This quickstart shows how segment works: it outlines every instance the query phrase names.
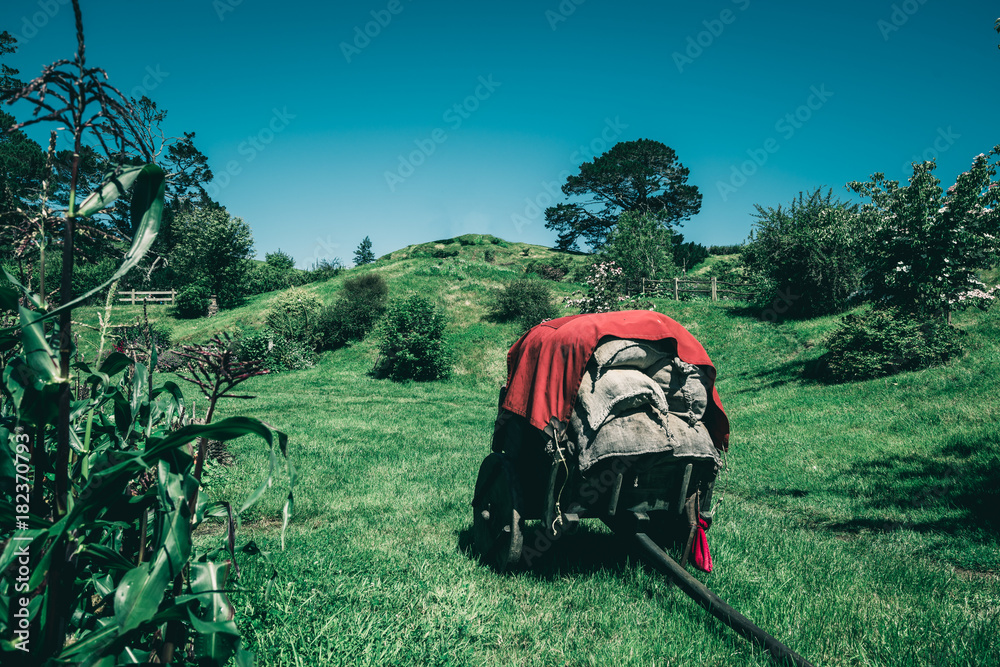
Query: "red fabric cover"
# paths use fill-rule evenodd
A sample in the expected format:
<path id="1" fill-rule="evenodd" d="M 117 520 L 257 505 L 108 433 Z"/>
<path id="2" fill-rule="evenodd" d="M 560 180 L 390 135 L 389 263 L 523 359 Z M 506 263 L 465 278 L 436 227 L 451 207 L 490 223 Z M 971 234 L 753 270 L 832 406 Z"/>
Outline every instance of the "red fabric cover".
<path id="1" fill-rule="evenodd" d="M 705 572 L 711 572 L 713 568 L 712 558 L 710 553 L 705 530 L 709 524 L 699 516 L 698 521 L 699 523 L 695 537 L 692 544 L 692 554 L 695 567 Z"/>
<path id="2" fill-rule="evenodd" d="M 728 448 L 729 422 L 714 384 L 717 372 L 703 347 L 686 329 L 673 319 L 654 311 L 634 310 L 563 317 L 537 325 L 521 337 L 510 349 L 507 359 L 508 365 L 507 388 L 500 407 L 526 418 L 534 427 L 543 431 L 553 417 L 564 423 L 568 423 L 586 366 L 600 340 L 607 337 L 632 340 L 655 341 L 672 339 L 676 341 L 679 358 L 688 363 L 705 367 L 712 386 L 712 397 L 703 420 L 716 447 L 723 451 Z"/>

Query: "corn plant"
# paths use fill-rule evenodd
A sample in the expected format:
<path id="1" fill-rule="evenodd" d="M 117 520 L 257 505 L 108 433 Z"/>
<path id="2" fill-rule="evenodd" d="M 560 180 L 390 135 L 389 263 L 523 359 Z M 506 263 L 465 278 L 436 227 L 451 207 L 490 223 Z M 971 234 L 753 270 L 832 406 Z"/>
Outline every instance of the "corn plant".
<path id="1" fill-rule="evenodd" d="M 282 455 L 291 487 L 295 474 L 287 459 L 287 437 L 256 419 L 238 416 L 203 424 L 186 424 L 182 394 L 174 382 L 154 383 L 155 345 L 144 363 L 115 351 L 99 364 L 73 363 L 72 309 L 94 293 L 111 285 L 139 262 L 157 236 L 163 207 L 165 174 L 156 164 L 116 168 L 89 197 L 77 196 L 77 165 L 74 161 L 67 208 L 57 225 L 62 228 L 62 279 L 57 306 L 4 271 L 8 283 L 0 288 L 0 342 L 0 490 L 0 664 L 105 665 L 147 663 L 223 665 L 234 657 L 238 664 L 249 664 L 251 655 L 241 647 L 226 583 L 235 555 L 235 526 L 241 513 L 257 502 L 271 484 Z M 129 102 L 107 82 L 104 70 L 86 66 L 81 11 L 74 0 L 78 47 L 75 59 L 57 61 L 12 98 L 34 105 L 34 117 L 14 129 L 45 120 L 58 122 L 70 131 L 77 156 L 87 140 L 96 143 L 111 157 L 152 156 L 140 137 Z M 228 440 L 246 435 L 259 436 L 270 450 L 270 466 L 261 485 L 238 508 L 199 495 L 201 466 L 192 445 L 201 438 Z M 79 225 L 131 190 L 131 215 L 135 231 L 122 265 L 107 282 L 79 297 L 72 294 L 74 236 Z M 191 532 L 209 517 L 223 517 L 227 530 L 219 548 L 206 551 L 194 547 Z M 217 386 L 231 388 L 233 368 L 223 363 L 206 368 L 216 374 Z M 293 501 L 290 490 L 284 513 L 286 526 Z"/>

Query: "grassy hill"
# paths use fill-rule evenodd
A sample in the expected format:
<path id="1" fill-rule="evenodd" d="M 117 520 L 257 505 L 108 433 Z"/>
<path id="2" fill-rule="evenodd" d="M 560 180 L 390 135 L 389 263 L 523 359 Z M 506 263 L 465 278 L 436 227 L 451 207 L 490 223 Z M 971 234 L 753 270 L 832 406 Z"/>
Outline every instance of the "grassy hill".
<path id="1" fill-rule="evenodd" d="M 241 527 L 240 543 L 250 538 L 275 561 L 274 586 L 266 593 L 273 570 L 262 557 L 240 554 L 242 592 L 233 595 L 246 641 L 264 665 L 612 665 L 765 665 L 767 659 L 718 623 L 663 578 L 638 565 L 615 536 L 592 522 L 545 553 L 530 570 L 500 577 L 469 558 L 472 489 L 480 461 L 487 455 L 507 348 L 520 333 L 515 325 L 486 322 L 484 301 L 490 290 L 523 274 L 529 261 L 580 263 L 585 258 L 477 235 L 408 247 L 311 289 L 328 302 L 346 276 L 364 270 L 381 272 L 396 295 L 412 291 L 431 295 L 447 307 L 452 321 L 448 332 L 457 349 L 456 373 L 446 382 L 400 384 L 368 377 L 376 353 L 368 340 L 324 355 L 313 369 L 252 379 L 243 386 L 258 398 L 219 404 L 220 416 L 252 414 L 287 432 L 300 479 L 285 551 L 278 543 L 282 494 L 275 489 Z M 772 325 L 743 303 L 657 300 L 654 307 L 679 321 L 701 340 L 719 370 L 718 388 L 731 419 L 733 434 L 710 540 L 716 570 L 698 577 L 727 601 L 816 665 L 1000 665 L 996 628 L 1000 617 L 1000 404 L 995 400 L 1000 374 L 1000 313 L 966 312 L 955 320 L 967 333 L 967 354 L 945 366 L 888 378 L 831 386 L 807 380 L 801 370 L 823 352 L 822 341 L 838 317 Z M 255 487 L 267 458 L 256 442 L 238 441 L 231 445 L 235 466 L 211 466 L 204 481 L 209 494 L 240 499 Z M 173 325 L 175 340 L 204 340 L 213 330 L 258 324 L 269 296 L 208 320 L 173 321 L 165 307 L 149 312 Z M 561 297 L 581 288 L 568 280 L 551 283 Z M 115 317 L 132 318 L 136 309 L 121 308 Z"/>

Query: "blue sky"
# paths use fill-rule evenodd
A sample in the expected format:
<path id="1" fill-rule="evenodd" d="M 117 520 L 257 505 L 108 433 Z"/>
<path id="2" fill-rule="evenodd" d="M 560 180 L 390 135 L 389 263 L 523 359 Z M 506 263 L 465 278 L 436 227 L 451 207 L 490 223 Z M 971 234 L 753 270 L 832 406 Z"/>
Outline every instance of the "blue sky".
<path id="1" fill-rule="evenodd" d="M 980 153 L 1000 142 L 1000 52 L 993 24 L 1000 12 L 996 2 L 944 2 L 933 0 L 803 3 L 738 0 L 612 3 L 605 0 L 548 0 L 481 3 L 404 0 L 274 3 L 246 0 L 174 0 L 170 2 L 83 0 L 88 64 L 104 67 L 120 90 L 146 94 L 168 111 L 167 134 L 192 131 L 216 174 L 212 195 L 252 227 L 259 256 L 281 247 L 304 268 L 320 258 L 350 260 L 362 237 L 371 236 L 376 256 L 413 244 L 468 233 L 490 233 L 512 241 L 552 245 L 556 235 L 545 228 L 541 210 L 563 198 L 558 190 L 567 175 L 617 142 L 649 137 L 673 147 L 704 196 L 702 211 L 680 229 L 687 239 L 707 244 L 738 243 L 750 233 L 754 203 L 773 207 L 822 184 L 848 199 L 844 184 L 879 171 L 905 182 L 910 160 L 937 157 L 938 175 L 947 186 Z M 0 27 L 19 37 L 19 51 L 7 60 L 27 80 L 48 63 L 75 51 L 72 7 L 67 0 L 7 0 L 0 9 Z M 47 128 L 32 134 L 43 143 Z"/>

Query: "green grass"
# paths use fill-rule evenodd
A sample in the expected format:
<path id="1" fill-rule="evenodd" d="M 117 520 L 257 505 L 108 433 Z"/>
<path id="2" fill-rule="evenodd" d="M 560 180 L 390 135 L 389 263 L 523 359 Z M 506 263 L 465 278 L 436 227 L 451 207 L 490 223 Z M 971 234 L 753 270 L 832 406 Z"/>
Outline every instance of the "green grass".
<path id="1" fill-rule="evenodd" d="M 245 640 L 265 665 L 766 665 L 766 658 L 707 614 L 667 581 L 632 559 L 623 541 L 593 522 L 545 553 L 530 570 L 500 577 L 468 557 L 472 489 L 479 464 L 488 452 L 507 348 L 520 333 L 515 327 L 483 321 L 485 297 L 493 287 L 521 274 L 518 249 L 489 265 L 480 258 L 485 245 L 458 245 L 461 255 L 445 258 L 419 256 L 441 244 L 423 244 L 383 258 L 369 270 L 381 271 L 397 295 L 411 290 L 434 295 L 453 315 L 449 334 L 457 352 L 456 373 L 446 382 L 400 384 L 368 377 L 376 352 L 368 340 L 323 356 L 313 369 L 252 379 L 242 386 L 257 399 L 220 403 L 219 415 L 252 414 L 287 432 L 299 478 L 295 510 L 283 553 L 279 547 L 281 481 L 245 519 L 239 543 L 251 539 L 274 560 L 278 575 L 268 595 L 264 594 L 271 571 L 262 557 L 239 554 L 241 593 L 233 594 Z M 709 535 L 716 572 L 695 575 L 736 608 L 817 665 L 1000 665 L 1000 555 L 997 488 L 1000 481 L 1000 339 L 996 336 L 1000 313 L 966 313 L 955 321 L 968 332 L 966 355 L 942 367 L 859 383 L 825 386 L 803 376 L 803 367 L 823 352 L 822 339 L 838 323 L 836 317 L 775 325 L 759 320 L 745 304 L 657 301 L 656 308 L 683 323 L 702 341 L 719 370 L 718 388 L 732 420 L 732 445 L 720 485 L 717 519 Z M 261 444 L 242 440 L 231 444 L 235 466 L 210 466 L 205 482 L 210 495 L 240 499 L 256 486 L 267 460 Z M 203 340 L 213 329 L 252 324 L 261 318 L 265 296 L 213 319 L 175 323 L 175 339 Z M 329 301 L 343 277 L 309 287 Z M 579 285 L 552 283 L 562 296 Z"/>

